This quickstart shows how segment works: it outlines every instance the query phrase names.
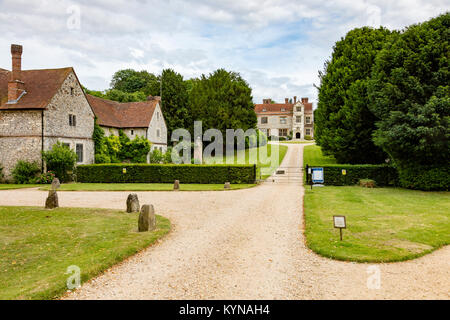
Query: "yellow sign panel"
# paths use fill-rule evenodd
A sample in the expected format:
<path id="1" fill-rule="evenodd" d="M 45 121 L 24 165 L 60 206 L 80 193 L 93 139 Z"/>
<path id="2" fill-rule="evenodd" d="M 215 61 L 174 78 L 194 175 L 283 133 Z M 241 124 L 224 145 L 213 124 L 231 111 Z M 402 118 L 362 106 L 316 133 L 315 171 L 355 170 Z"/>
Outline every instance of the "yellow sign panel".
<path id="1" fill-rule="evenodd" d="M 342 170 L 342 175 L 346 175 L 347 173 L 345 169 Z"/>

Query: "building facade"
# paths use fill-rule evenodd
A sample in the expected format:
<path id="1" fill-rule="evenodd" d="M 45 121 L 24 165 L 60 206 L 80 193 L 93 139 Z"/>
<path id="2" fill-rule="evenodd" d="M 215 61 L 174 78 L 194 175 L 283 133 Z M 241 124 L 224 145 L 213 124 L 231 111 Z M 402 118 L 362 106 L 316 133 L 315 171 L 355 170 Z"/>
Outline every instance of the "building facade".
<path id="1" fill-rule="evenodd" d="M 89 164 L 94 162 L 94 143 L 92 137 L 94 126 L 94 113 L 88 102 L 75 72 L 73 68 L 34 70 L 21 70 L 22 45 L 11 45 L 12 59 L 12 71 L 0 69 L 0 164 L 7 179 L 11 178 L 11 171 L 19 160 L 38 163 L 44 172 L 44 164 L 42 158 L 42 151 L 48 151 L 58 141 L 66 144 L 76 152 L 78 164 Z"/>
<path id="2" fill-rule="evenodd" d="M 258 123 L 257 127 L 268 136 L 274 136 L 287 138 L 290 137 L 297 140 L 308 138 L 314 138 L 314 120 L 312 103 L 308 102 L 308 98 L 303 98 L 297 102 L 297 97 L 294 97 L 291 102 L 287 97 L 284 104 L 276 103 L 272 103 L 272 99 L 263 99 L 263 103 L 254 105 Z"/>

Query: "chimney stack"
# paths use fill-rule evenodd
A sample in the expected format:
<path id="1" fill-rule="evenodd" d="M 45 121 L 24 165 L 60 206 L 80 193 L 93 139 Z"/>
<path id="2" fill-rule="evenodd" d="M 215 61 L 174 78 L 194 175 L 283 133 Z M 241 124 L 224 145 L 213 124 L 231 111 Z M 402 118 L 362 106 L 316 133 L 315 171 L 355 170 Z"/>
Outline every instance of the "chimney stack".
<path id="1" fill-rule="evenodd" d="M 294 98 L 294 105 L 297 101 L 297 96 L 292 97 Z"/>
<path id="2" fill-rule="evenodd" d="M 285 104 L 288 104 L 289 102 L 289 98 L 285 98 Z"/>
<path id="3" fill-rule="evenodd" d="M 271 99 L 269 98 L 265 98 L 267 99 L 263 99 L 263 104 L 270 104 L 271 103 Z"/>
<path id="4" fill-rule="evenodd" d="M 308 98 L 307 97 L 305 98 L 301 98 L 303 104 L 304 103 L 308 103 Z"/>
<path id="5" fill-rule="evenodd" d="M 11 44 L 12 64 L 12 68 L 11 75 L 10 79 L 8 83 L 8 103 L 16 103 L 17 101 L 25 91 L 25 87 L 21 77 L 21 58 L 23 49 L 21 45 Z"/>

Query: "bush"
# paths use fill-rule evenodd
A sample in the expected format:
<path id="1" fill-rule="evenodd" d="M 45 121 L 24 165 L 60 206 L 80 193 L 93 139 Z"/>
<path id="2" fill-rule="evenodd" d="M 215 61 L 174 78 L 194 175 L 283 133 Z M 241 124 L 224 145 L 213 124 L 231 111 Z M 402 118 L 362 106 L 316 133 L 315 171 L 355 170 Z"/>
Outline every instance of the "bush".
<path id="1" fill-rule="evenodd" d="M 47 172 L 40 175 L 36 178 L 35 179 L 34 183 L 41 184 L 51 184 L 53 180 L 56 176 L 54 172 L 50 171 Z"/>
<path id="2" fill-rule="evenodd" d="M 359 182 L 359 186 L 367 188 L 375 188 L 376 186 L 376 182 L 374 180 L 368 179 L 360 179 Z"/>
<path id="3" fill-rule="evenodd" d="M 399 182 L 402 187 L 406 188 L 423 190 L 428 191 L 438 190 L 445 191 L 449 191 L 450 187 L 450 166 L 419 166 L 415 166 L 401 167 L 398 169 L 399 173 Z"/>
<path id="4" fill-rule="evenodd" d="M 53 145 L 51 150 L 43 152 L 43 157 L 47 165 L 47 169 L 53 171 L 59 179 L 60 181 L 65 182 L 70 181 L 71 178 L 68 172 L 73 171 L 76 162 L 77 156 L 75 152 L 66 146 L 62 145 L 62 142 L 58 142 L 54 145 Z"/>
<path id="5" fill-rule="evenodd" d="M 150 154 L 150 163 L 160 163 L 164 162 L 165 156 L 162 151 L 161 151 L 158 149 L 154 149 Z"/>
<path id="6" fill-rule="evenodd" d="M 4 178 L 3 169 L 2 165 L 0 163 L 0 182 L 2 182 Z"/>
<path id="7" fill-rule="evenodd" d="M 31 184 L 35 182 L 36 180 L 37 175 L 39 174 L 41 170 L 39 165 L 35 162 L 28 162 L 20 160 L 16 163 L 16 164 L 12 172 L 12 175 L 15 183 L 20 184 Z"/>
<path id="8" fill-rule="evenodd" d="M 369 179 L 374 180 L 377 186 L 383 186 L 396 185 L 398 182 L 398 176 L 397 171 L 393 167 L 386 165 L 331 165 L 321 166 L 324 170 L 324 185 L 334 185 L 338 186 L 347 185 L 357 185 L 361 179 Z M 342 175 L 342 170 L 346 170 L 346 175 Z M 310 175 L 308 175 L 308 181 L 310 181 Z"/>
<path id="9" fill-rule="evenodd" d="M 307 140 L 313 140 L 313 138 L 309 135 L 305 135 L 304 139 Z"/>
<path id="10" fill-rule="evenodd" d="M 81 165 L 77 167 L 77 176 L 78 182 L 89 183 L 173 183 L 176 179 L 183 183 L 220 184 L 227 182 L 234 184 L 247 183 L 255 183 L 256 177 L 256 166 L 252 165 L 195 165 L 183 164 L 179 165 L 167 164 L 104 164 L 102 165 L 97 164 L 93 165 Z M 123 173 L 123 169 L 126 169 L 126 173 Z"/>

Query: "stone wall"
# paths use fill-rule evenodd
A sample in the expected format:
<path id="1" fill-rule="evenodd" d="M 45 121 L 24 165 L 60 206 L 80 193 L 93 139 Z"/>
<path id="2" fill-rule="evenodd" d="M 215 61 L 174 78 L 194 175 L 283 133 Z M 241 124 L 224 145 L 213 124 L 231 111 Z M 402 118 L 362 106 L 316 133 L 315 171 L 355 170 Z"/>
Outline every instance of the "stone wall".
<path id="1" fill-rule="evenodd" d="M 18 161 L 23 160 L 31 162 L 36 162 L 41 166 L 42 134 L 41 119 L 41 110 L 27 111 L 6 111 L 0 111 L 0 164 L 3 168 L 3 172 L 6 179 L 11 180 L 11 172 Z"/>
<path id="2" fill-rule="evenodd" d="M 158 103 L 155 108 L 153 116 L 148 129 L 148 140 L 152 142 L 152 149 L 153 151 L 156 147 L 164 152 L 167 150 L 167 139 L 168 141 L 167 132 L 167 128 L 159 103 Z M 158 134 L 159 131 L 159 136 Z"/>

